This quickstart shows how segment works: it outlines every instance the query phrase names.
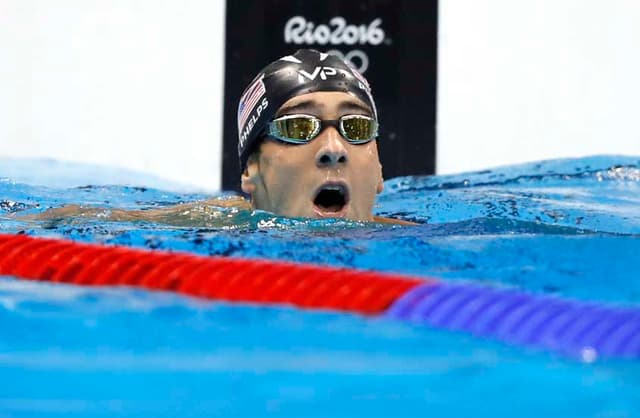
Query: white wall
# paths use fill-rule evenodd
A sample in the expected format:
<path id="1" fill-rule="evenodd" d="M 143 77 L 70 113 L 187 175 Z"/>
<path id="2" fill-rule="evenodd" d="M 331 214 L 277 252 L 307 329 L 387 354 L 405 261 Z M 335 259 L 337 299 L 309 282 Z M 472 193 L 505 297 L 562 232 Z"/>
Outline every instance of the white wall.
<path id="1" fill-rule="evenodd" d="M 220 185 L 224 51 L 225 2 L 221 0 L 0 0 L 0 157 L 49 157 L 64 161 L 78 161 L 116 166 L 142 171 L 209 190 L 218 189 Z"/>
<path id="2" fill-rule="evenodd" d="M 437 147 L 438 151 L 438 173 L 448 173 L 548 158 L 589 155 L 599 153 L 640 155 L 640 0 L 441 0 L 440 5 L 440 19 Z"/>
<path id="3" fill-rule="evenodd" d="M 209 190 L 220 188 L 224 52 L 225 0 L 0 0 L 0 157 L 48 157 L 63 161 L 94 163 L 136 170 Z M 441 0 L 438 102 L 438 172 L 448 173 L 539 159 L 605 153 L 640 154 L 640 0 Z"/>

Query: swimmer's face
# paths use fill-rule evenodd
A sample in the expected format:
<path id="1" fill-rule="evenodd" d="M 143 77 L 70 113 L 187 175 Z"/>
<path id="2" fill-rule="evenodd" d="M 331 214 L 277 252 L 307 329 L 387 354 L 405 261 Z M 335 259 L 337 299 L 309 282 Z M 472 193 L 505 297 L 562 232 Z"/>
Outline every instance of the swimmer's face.
<path id="1" fill-rule="evenodd" d="M 351 144 L 344 139 L 336 128 L 327 125 L 312 142 L 301 145 L 288 144 L 270 138 L 263 141 L 258 152 L 250 158 L 241 179 L 243 191 L 251 195 L 253 207 L 285 216 L 317 218 L 326 217 L 360 220 L 373 220 L 372 211 L 376 195 L 383 190 L 382 168 L 379 159 L 376 139 L 364 144 Z M 292 98 L 281 107 L 276 117 L 293 114 L 311 115 L 324 120 L 334 120 L 346 115 L 364 115 L 373 117 L 371 110 L 362 101 L 345 92 L 315 92 Z"/>

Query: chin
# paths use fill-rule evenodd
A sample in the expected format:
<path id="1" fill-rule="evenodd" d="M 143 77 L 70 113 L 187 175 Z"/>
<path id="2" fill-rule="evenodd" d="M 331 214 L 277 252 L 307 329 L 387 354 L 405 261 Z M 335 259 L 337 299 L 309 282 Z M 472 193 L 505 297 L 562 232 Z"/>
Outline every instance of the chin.
<path id="1" fill-rule="evenodd" d="M 346 218 L 351 219 L 348 205 L 340 208 L 332 208 L 330 211 L 325 208 L 314 206 L 312 210 L 315 218 Z"/>

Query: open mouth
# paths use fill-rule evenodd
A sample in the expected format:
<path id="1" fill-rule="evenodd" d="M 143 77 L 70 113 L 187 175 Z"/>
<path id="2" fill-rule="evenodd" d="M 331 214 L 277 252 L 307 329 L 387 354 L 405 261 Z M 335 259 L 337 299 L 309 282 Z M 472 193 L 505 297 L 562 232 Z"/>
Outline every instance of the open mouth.
<path id="1" fill-rule="evenodd" d="M 340 215 L 346 207 L 349 198 L 347 187 L 343 184 L 325 184 L 319 188 L 313 201 L 318 213 L 327 216 L 333 216 Z"/>

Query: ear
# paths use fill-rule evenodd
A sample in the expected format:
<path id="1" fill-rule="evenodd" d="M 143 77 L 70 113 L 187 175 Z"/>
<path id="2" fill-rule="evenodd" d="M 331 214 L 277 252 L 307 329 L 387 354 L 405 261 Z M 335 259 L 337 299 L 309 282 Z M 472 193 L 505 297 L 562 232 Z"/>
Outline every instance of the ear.
<path id="1" fill-rule="evenodd" d="M 257 177 L 259 173 L 259 167 L 258 160 L 253 153 L 247 161 L 245 169 L 241 176 L 241 188 L 244 193 L 251 195 L 255 192 L 256 188 L 256 183 Z"/>
<path id="2" fill-rule="evenodd" d="M 376 191 L 378 194 L 382 192 L 384 189 L 382 170 L 382 166 L 380 163 L 379 176 L 379 181 L 376 188 Z"/>

